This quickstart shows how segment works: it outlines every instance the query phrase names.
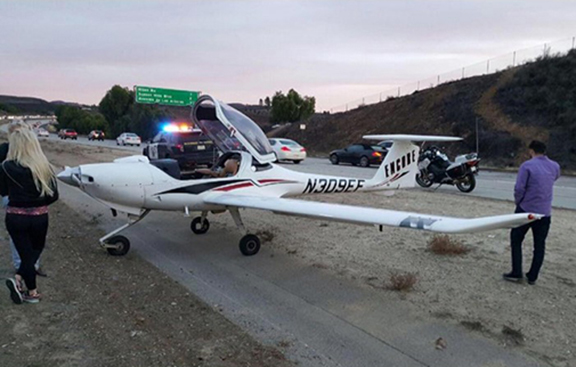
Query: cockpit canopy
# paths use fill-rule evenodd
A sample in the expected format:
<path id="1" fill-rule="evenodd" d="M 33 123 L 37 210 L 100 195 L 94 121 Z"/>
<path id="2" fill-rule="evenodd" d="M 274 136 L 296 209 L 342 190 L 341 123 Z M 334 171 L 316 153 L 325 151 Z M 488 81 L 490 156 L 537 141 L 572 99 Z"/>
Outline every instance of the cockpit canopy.
<path id="1" fill-rule="evenodd" d="M 196 125 L 207 135 L 211 138 L 221 151 L 225 153 L 232 150 L 246 150 L 259 162 L 263 164 L 275 161 L 275 156 L 273 151 L 266 136 L 257 124 L 240 112 L 225 103 L 216 100 L 209 95 L 205 95 L 200 97 L 194 106 L 192 112 L 192 119 Z"/>

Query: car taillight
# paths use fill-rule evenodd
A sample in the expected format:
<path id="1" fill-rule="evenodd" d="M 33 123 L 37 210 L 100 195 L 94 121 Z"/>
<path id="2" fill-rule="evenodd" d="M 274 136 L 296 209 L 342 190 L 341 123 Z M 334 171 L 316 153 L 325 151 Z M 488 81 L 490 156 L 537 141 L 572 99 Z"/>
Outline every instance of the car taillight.
<path id="1" fill-rule="evenodd" d="M 472 166 L 473 166 L 477 165 L 479 161 L 477 160 L 473 160 L 475 161 L 469 161 L 468 160 L 467 165 Z"/>
<path id="2" fill-rule="evenodd" d="M 290 152 L 291 150 L 287 147 L 284 146 L 280 149 L 285 152 Z"/>
<path id="3" fill-rule="evenodd" d="M 300 151 L 302 152 L 306 152 L 306 149 L 305 148 L 301 148 Z"/>
<path id="4" fill-rule="evenodd" d="M 373 152 L 372 155 L 374 157 L 380 157 L 383 155 L 379 152 Z"/>
<path id="5" fill-rule="evenodd" d="M 178 144 L 177 143 L 176 148 L 182 152 L 184 152 L 184 146 L 182 144 Z"/>

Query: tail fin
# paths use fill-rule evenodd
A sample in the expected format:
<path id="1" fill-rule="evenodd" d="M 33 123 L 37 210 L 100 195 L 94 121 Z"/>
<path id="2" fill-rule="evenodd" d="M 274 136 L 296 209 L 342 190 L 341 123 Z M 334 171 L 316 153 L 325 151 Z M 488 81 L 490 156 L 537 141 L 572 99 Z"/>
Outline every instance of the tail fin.
<path id="1" fill-rule="evenodd" d="M 418 172 L 419 147 L 412 142 L 431 141 L 458 141 L 462 138 L 454 137 L 436 136 L 414 135 L 367 135 L 362 138 L 369 140 L 392 140 L 393 143 L 380 167 L 372 179 L 366 182 L 365 190 L 378 190 L 391 189 L 410 188 L 415 186 L 415 177 Z"/>

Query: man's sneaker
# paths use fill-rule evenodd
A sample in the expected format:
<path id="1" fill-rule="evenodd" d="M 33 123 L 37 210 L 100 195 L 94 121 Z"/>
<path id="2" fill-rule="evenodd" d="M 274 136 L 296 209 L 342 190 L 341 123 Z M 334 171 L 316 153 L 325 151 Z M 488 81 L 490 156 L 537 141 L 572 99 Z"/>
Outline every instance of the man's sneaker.
<path id="1" fill-rule="evenodd" d="M 523 281 L 523 277 L 521 275 L 519 276 L 515 275 L 511 273 L 507 273 L 503 274 L 503 279 L 507 281 L 518 283 L 522 282 Z"/>
<path id="2" fill-rule="evenodd" d="M 527 275 L 529 274 L 526 274 L 527 282 L 530 285 L 534 285 L 536 284 L 536 280 L 531 280 L 529 276 Z"/>
<path id="3" fill-rule="evenodd" d="M 10 296 L 12 300 L 15 304 L 22 304 L 23 300 L 23 297 L 18 288 L 17 284 L 15 280 L 11 278 L 10 278 L 6 280 L 6 285 L 8 288 L 10 292 Z"/>
<path id="4" fill-rule="evenodd" d="M 27 292 L 23 294 L 22 295 L 23 302 L 28 303 L 35 304 L 40 302 L 41 296 L 39 293 L 37 293 L 33 295 L 31 295 Z"/>

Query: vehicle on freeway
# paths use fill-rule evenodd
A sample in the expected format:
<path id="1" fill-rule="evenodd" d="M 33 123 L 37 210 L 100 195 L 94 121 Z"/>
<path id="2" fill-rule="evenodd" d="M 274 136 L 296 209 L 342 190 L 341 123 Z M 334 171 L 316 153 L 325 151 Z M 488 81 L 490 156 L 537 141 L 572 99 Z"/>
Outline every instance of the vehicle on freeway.
<path id="1" fill-rule="evenodd" d="M 113 162 L 81 165 L 73 168 L 67 166 L 58 176 L 59 180 L 77 187 L 112 210 L 112 215 L 127 214 L 127 223 L 102 237 L 99 242 L 113 256 L 124 256 L 130 248 L 129 238 L 118 234 L 145 218 L 151 210 L 176 211 L 188 216 L 193 212 L 201 213 L 189 223 L 193 233 L 201 235 L 209 231 L 208 215 L 229 212 L 242 235 L 239 244 L 240 252 L 246 256 L 256 255 L 261 247 L 258 235 L 248 232 L 242 221 L 240 209 L 255 209 L 273 213 L 368 225 L 380 228 L 387 226 L 447 233 L 465 233 L 520 226 L 542 218 L 542 214 L 520 213 L 478 218 L 458 218 L 304 200 L 293 198 L 300 195 L 379 191 L 414 187 L 417 172 L 419 148 L 414 142 L 427 141 L 454 141 L 460 138 L 411 135 L 368 135 L 366 139 L 394 140 L 394 144 L 371 179 L 331 176 L 293 171 L 273 163 L 276 158 L 266 136 L 256 123 L 232 107 L 207 95 L 203 95 L 196 102 L 192 111 L 192 119 L 223 153 L 215 166 L 220 169 L 232 163 L 238 167 L 230 176 L 189 179 L 183 179 L 176 160 L 170 159 L 152 161 L 141 155 L 117 159 Z M 219 239 L 226 232 L 218 232 Z"/>
<path id="2" fill-rule="evenodd" d="M 278 161 L 291 161 L 296 164 L 298 164 L 306 158 L 306 149 L 296 142 L 292 140 L 288 139 L 283 139 L 273 138 L 269 140 L 270 144 Z"/>
<path id="3" fill-rule="evenodd" d="M 62 129 L 58 132 L 58 137 L 61 139 L 65 139 L 63 140 L 70 139 L 77 140 L 77 132 L 73 129 Z"/>
<path id="4" fill-rule="evenodd" d="M 49 137 L 49 133 L 46 129 L 42 128 L 38 128 L 36 131 L 36 133 L 39 138 L 42 137 L 47 138 Z"/>
<path id="5" fill-rule="evenodd" d="M 128 145 L 135 146 L 133 145 L 140 146 L 141 144 L 141 139 L 137 134 L 128 132 L 126 132 L 119 135 L 116 139 L 116 144 L 119 145 L 126 146 L 124 145 Z"/>
<path id="6" fill-rule="evenodd" d="M 95 140 L 104 141 L 105 137 L 105 135 L 104 131 L 100 130 L 92 130 L 89 134 L 88 136 L 88 140 L 94 141 Z"/>
<path id="7" fill-rule="evenodd" d="M 388 150 L 376 144 L 365 144 L 359 143 L 357 144 L 353 144 L 345 148 L 332 151 L 329 156 L 330 162 L 335 165 L 342 163 L 349 163 L 353 165 L 359 165 L 362 167 L 368 167 L 372 164 L 380 164 L 386 155 Z"/>
<path id="8" fill-rule="evenodd" d="M 218 157 L 218 151 L 211 138 L 207 136 L 199 129 L 193 129 L 187 125 L 177 125 L 169 124 L 164 126 L 160 132 L 153 138 L 143 150 L 143 155 L 147 157 L 151 160 L 164 159 L 173 159 L 177 161 L 180 168 L 184 170 L 193 169 L 199 166 L 206 166 L 211 167 Z"/>
<path id="9" fill-rule="evenodd" d="M 378 143 L 377 144 L 377 145 L 388 150 L 392 147 L 393 141 L 389 140 L 384 140 L 386 141 L 382 141 Z"/>
<path id="10" fill-rule="evenodd" d="M 467 193 L 473 191 L 476 185 L 475 175 L 478 174 L 478 169 L 479 159 L 477 153 L 466 154 L 457 156 L 454 162 L 450 161 L 447 155 L 441 152 L 439 148 L 435 146 L 430 146 L 420 154 L 418 165 L 419 171 L 416 177 L 416 182 L 423 187 L 429 187 L 436 183 L 440 185 L 447 184 L 454 185 L 462 192 Z"/>

